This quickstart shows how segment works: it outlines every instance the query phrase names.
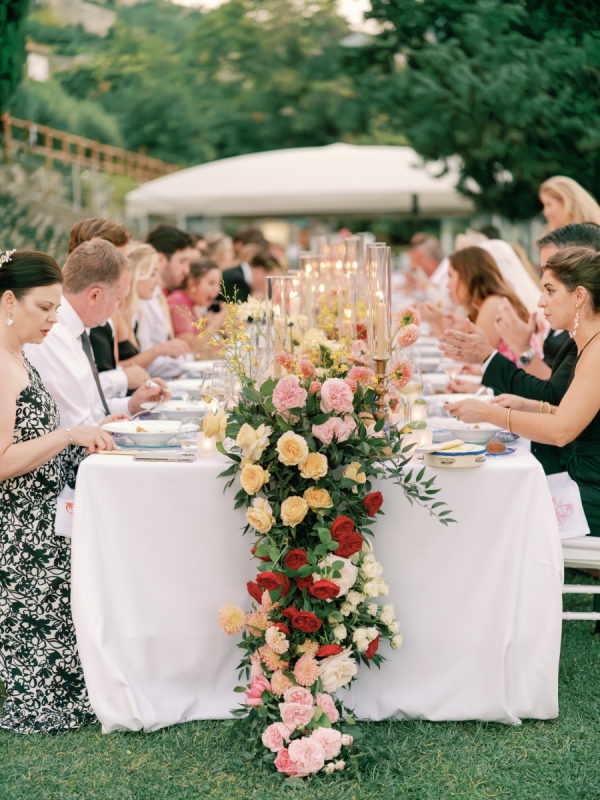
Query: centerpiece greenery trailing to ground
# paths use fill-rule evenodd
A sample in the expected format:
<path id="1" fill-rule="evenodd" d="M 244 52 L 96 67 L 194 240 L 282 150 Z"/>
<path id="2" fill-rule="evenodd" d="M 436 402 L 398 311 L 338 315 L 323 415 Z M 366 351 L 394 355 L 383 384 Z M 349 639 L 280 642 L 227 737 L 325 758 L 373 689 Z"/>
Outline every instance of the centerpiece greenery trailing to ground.
<path id="1" fill-rule="evenodd" d="M 221 607 L 219 623 L 228 635 L 241 634 L 240 676 L 246 680 L 244 706 L 233 713 L 251 718 L 260 752 L 281 772 L 293 777 L 344 769 L 343 749 L 352 744 L 353 717 L 333 695 L 354 680 L 360 663 L 380 665 L 380 643 L 386 638 L 395 649 L 403 642 L 392 604 L 380 600 L 390 592 L 372 546 L 374 522 L 385 506 L 383 495 L 373 483 L 386 479 L 399 485 L 411 502 L 422 504 L 443 523 L 450 522 L 449 512 L 424 468 L 413 468 L 399 432 L 374 419 L 374 371 L 351 360 L 350 352 L 361 359 L 365 349 L 353 343 L 322 344 L 317 332 L 308 332 L 299 350 L 303 356 L 278 353 L 275 358 L 285 375 L 259 382 L 240 374 L 243 395 L 235 407 L 205 417 L 204 434 L 217 437 L 219 449 L 234 462 L 222 474 L 235 494 L 235 507 L 246 506 L 246 532 L 253 536 L 252 551 L 257 563 L 257 575 L 246 585 L 253 602 L 249 613 L 233 603 Z M 237 348 L 229 341 L 230 354 Z"/>

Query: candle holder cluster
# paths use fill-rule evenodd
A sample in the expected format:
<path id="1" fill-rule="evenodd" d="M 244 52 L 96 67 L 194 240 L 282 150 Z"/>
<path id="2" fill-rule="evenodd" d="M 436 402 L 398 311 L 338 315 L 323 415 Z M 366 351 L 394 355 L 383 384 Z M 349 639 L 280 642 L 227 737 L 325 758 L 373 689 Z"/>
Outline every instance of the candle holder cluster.
<path id="1" fill-rule="evenodd" d="M 387 371 L 387 367 L 390 356 L 392 333 L 391 306 L 391 249 L 383 243 L 375 243 L 367 246 L 366 253 L 366 280 L 368 311 L 368 340 L 370 347 L 371 356 L 374 362 L 377 381 L 375 389 L 377 400 L 375 418 L 379 420 L 386 417 L 385 402 Z"/>

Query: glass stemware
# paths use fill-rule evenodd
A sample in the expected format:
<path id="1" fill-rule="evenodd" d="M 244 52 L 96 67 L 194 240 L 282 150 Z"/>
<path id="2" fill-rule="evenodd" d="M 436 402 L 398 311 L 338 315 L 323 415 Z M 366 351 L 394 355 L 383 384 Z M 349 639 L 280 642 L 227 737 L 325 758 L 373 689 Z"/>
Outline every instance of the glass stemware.
<path id="1" fill-rule="evenodd" d="M 402 396 L 407 408 L 405 419 L 408 423 L 412 421 L 412 413 L 414 401 L 423 392 L 423 381 L 416 357 L 411 353 L 404 353 L 401 358 L 409 367 L 411 376 L 408 382 L 403 386 L 397 389 L 398 393 Z"/>
<path id="2" fill-rule="evenodd" d="M 201 429 L 200 423 L 197 418 L 186 417 L 181 422 L 177 434 L 177 441 L 182 450 L 189 453 L 196 452 L 198 445 L 198 435 Z"/>

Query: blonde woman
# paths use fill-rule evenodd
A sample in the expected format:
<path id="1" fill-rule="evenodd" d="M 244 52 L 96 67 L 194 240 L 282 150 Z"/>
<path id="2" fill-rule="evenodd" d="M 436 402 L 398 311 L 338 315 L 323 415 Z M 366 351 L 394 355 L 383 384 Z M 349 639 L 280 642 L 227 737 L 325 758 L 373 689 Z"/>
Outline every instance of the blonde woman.
<path id="1" fill-rule="evenodd" d="M 158 356 L 165 356 L 175 359 L 190 351 L 187 345 L 179 339 L 171 339 L 141 351 L 137 336 L 139 326 L 143 315 L 140 300 L 151 300 L 159 283 L 159 260 L 157 251 L 150 245 L 142 244 L 133 247 L 129 254 L 129 259 L 131 274 L 131 287 L 122 309 L 117 310 L 113 316 L 118 352 L 118 359 L 121 366 L 128 366 L 135 364 L 145 368 L 149 368 Z"/>
<path id="2" fill-rule="evenodd" d="M 540 200 L 543 206 L 543 214 L 547 221 L 547 232 L 571 223 L 591 222 L 600 225 L 600 207 L 592 195 L 585 190 L 574 180 L 565 176 L 553 176 L 542 183 L 539 190 Z"/>

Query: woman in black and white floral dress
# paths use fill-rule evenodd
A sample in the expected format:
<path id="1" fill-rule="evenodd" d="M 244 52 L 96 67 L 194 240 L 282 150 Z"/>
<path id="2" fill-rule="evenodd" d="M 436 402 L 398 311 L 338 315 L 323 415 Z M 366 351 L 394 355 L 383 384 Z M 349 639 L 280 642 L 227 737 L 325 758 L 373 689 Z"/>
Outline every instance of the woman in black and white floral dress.
<path id="1" fill-rule="evenodd" d="M 56 501 L 66 482 L 73 483 L 76 468 L 84 453 L 112 447 L 111 437 L 96 427 L 59 428 L 59 412 L 36 371 L 21 355 L 24 343 L 40 343 L 56 321 L 56 309 L 60 303 L 62 274 L 56 262 L 48 255 L 31 251 L 0 252 L 0 455 L 0 679 L 8 692 L 0 720 L 0 727 L 22 733 L 41 731 L 49 733 L 72 728 L 93 720 L 77 650 L 69 603 L 70 541 L 54 533 Z"/>

